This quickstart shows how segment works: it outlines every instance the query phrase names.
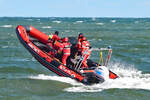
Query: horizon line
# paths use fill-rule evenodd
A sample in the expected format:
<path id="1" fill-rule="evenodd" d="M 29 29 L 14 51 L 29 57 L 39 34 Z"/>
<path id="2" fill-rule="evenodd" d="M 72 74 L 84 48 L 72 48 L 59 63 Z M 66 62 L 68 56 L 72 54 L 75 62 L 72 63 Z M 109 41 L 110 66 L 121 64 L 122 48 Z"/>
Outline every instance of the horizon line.
<path id="1" fill-rule="evenodd" d="M 96 17 L 90 16 L 92 17 L 88 16 L 0 16 L 0 18 L 5 17 L 10 17 L 11 18 L 16 17 L 20 18 L 18 17 L 23 18 L 150 18 L 150 17 L 129 17 L 115 16 L 117 17 L 111 16 L 103 16 L 105 17 L 100 16 L 102 17 L 98 16 L 100 17 L 94 16 Z"/>

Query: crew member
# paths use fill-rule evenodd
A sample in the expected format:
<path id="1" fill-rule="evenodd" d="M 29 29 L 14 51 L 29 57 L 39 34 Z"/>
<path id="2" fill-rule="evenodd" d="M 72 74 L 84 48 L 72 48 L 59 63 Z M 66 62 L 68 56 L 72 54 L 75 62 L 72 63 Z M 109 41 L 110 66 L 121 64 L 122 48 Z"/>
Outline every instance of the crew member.
<path id="1" fill-rule="evenodd" d="M 66 64 L 67 59 L 70 55 L 70 51 L 71 53 L 70 48 L 71 45 L 68 38 L 66 37 L 62 39 L 62 43 L 60 49 L 59 47 L 58 53 L 61 53 L 62 51 L 62 62 L 65 66 Z"/>
<path id="2" fill-rule="evenodd" d="M 49 39 L 51 39 L 55 41 L 58 40 L 56 41 L 60 40 L 60 37 L 58 36 L 59 34 L 59 32 L 57 31 L 54 32 L 56 33 L 49 35 Z"/>
<path id="3" fill-rule="evenodd" d="M 81 54 L 83 58 L 82 68 L 88 68 L 87 61 L 87 60 L 89 57 L 91 53 L 90 46 L 90 44 L 85 37 L 82 37 L 81 42 Z"/>
<path id="4" fill-rule="evenodd" d="M 49 54 L 54 56 L 57 52 L 55 50 L 59 49 L 57 48 L 59 47 L 55 46 L 56 42 L 60 40 L 60 39 L 59 35 L 58 37 L 59 33 L 60 32 L 56 31 L 54 32 L 56 33 L 49 35 L 48 44 L 47 45 L 50 50 Z"/>
<path id="5" fill-rule="evenodd" d="M 83 37 L 83 33 L 80 33 L 78 36 L 78 41 L 75 47 L 77 48 L 77 54 L 75 55 L 81 55 L 82 48 L 81 47 L 81 41 L 84 36 Z"/>

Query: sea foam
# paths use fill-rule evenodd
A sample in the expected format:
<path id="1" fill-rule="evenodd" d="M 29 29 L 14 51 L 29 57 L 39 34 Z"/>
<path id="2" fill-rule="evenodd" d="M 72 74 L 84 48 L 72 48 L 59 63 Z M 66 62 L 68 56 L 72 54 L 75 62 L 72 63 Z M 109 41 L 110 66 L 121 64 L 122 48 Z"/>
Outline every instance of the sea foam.
<path id="1" fill-rule="evenodd" d="M 114 72 L 120 76 L 119 78 L 113 80 L 113 79 L 106 80 L 105 82 L 101 84 L 97 84 L 89 86 L 75 86 L 64 89 L 65 91 L 70 92 L 98 92 L 108 89 L 118 88 L 121 89 L 141 89 L 150 90 L 150 74 L 143 74 L 141 73 L 143 72 L 139 71 L 132 66 L 124 67 L 125 66 L 118 67 L 116 66 L 121 64 L 116 64 L 110 69 L 112 70 L 113 68 L 113 72 Z"/>
<path id="2" fill-rule="evenodd" d="M 118 75 L 119 75 L 119 78 L 115 79 L 109 79 L 104 82 L 105 83 L 90 85 L 92 86 L 83 85 L 83 84 L 76 81 L 70 78 L 65 77 L 55 76 L 40 74 L 37 76 L 30 76 L 31 79 L 49 80 L 53 80 L 55 81 L 67 83 L 72 85 L 73 86 L 64 89 L 64 91 L 71 92 L 99 92 L 108 89 L 118 88 L 121 89 L 141 89 L 150 90 L 150 74 L 142 74 L 142 71 L 140 71 L 134 68 L 135 67 L 131 65 L 127 66 L 119 63 L 116 63 L 112 65 L 114 66 L 109 67 L 111 68 L 109 69 Z"/>

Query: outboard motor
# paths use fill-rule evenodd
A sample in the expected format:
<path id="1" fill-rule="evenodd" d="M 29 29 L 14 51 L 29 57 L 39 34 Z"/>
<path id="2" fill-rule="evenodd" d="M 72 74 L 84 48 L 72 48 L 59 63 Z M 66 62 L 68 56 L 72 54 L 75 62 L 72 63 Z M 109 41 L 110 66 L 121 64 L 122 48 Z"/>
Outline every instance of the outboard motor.
<path id="1" fill-rule="evenodd" d="M 101 83 L 108 79 L 109 79 L 109 69 L 108 71 L 107 67 L 103 66 L 101 66 L 97 67 L 94 71 L 94 73 L 96 77 L 100 82 Z"/>

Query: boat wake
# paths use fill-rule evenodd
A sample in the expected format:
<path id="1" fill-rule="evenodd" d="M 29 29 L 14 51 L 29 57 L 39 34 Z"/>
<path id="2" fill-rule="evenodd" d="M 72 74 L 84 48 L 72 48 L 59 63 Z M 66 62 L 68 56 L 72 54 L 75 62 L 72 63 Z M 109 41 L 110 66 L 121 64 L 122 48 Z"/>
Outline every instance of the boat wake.
<path id="1" fill-rule="evenodd" d="M 75 80 L 69 78 L 56 76 L 50 76 L 41 74 L 37 76 L 30 76 L 31 79 L 35 79 L 48 80 L 53 80 L 70 84 L 73 86 L 71 87 L 65 88 L 64 91 L 71 92 L 97 92 L 102 91 L 108 89 L 112 89 L 116 88 L 123 89 L 141 89 L 150 90 L 150 74 L 144 74 L 140 71 L 139 71 L 132 66 L 125 67 L 125 65 L 121 65 L 120 63 L 115 63 L 117 64 L 112 64 L 114 65 L 110 67 L 110 71 L 111 70 L 120 76 L 120 78 L 114 80 L 110 79 L 105 81 L 105 82 L 101 84 L 97 84 L 89 86 L 84 85 L 75 81 Z"/>
<path id="2" fill-rule="evenodd" d="M 29 78 L 33 79 L 46 80 L 50 80 L 57 81 L 70 84 L 73 85 L 80 85 L 82 84 L 70 78 L 66 77 L 57 76 L 53 76 L 41 74 L 37 75 L 39 76 L 29 76 Z"/>

